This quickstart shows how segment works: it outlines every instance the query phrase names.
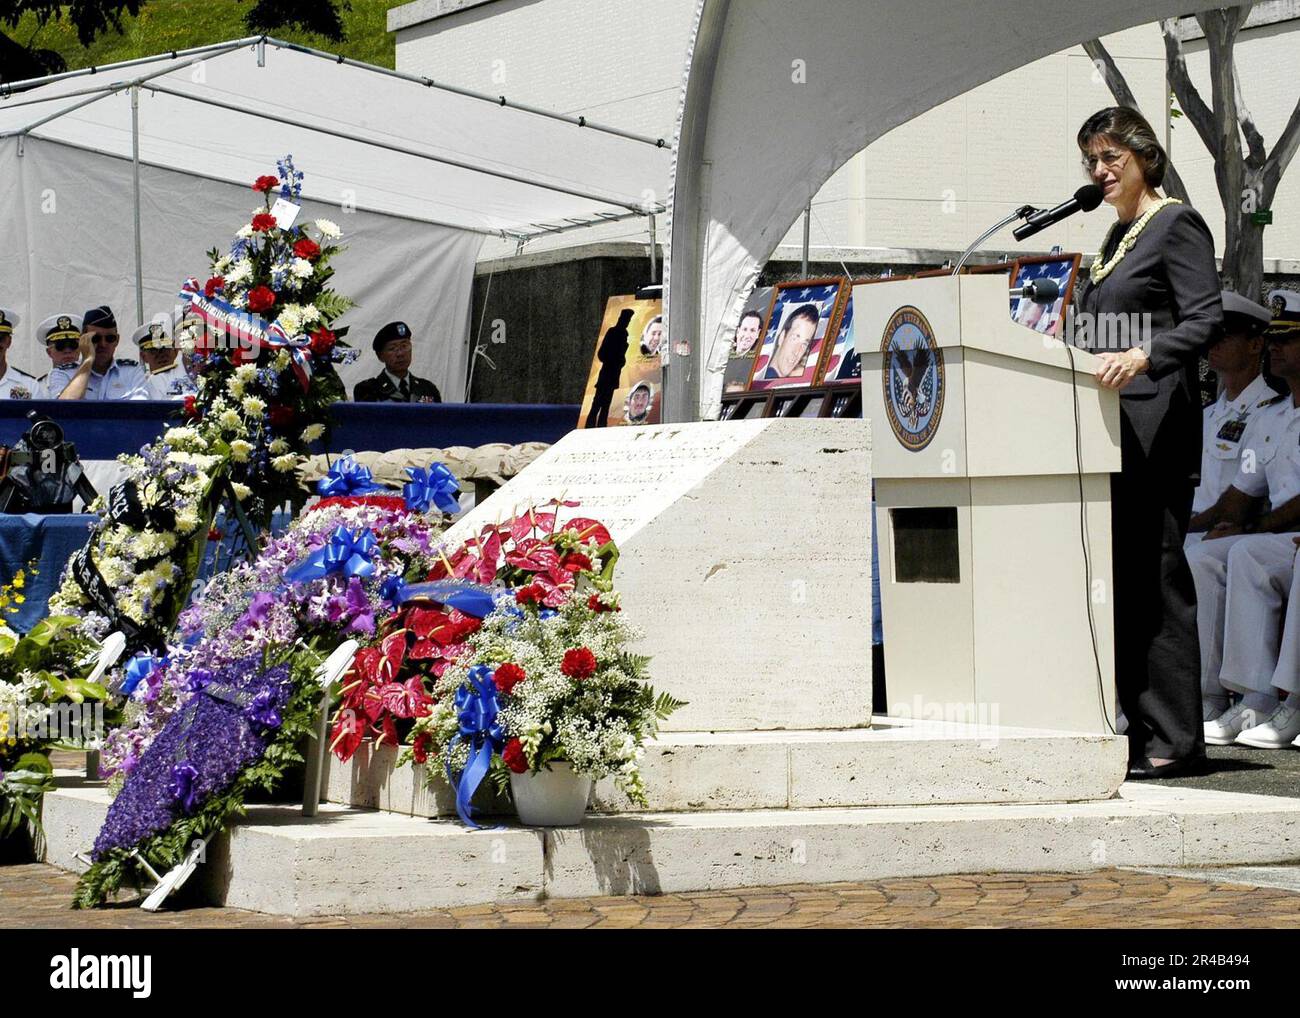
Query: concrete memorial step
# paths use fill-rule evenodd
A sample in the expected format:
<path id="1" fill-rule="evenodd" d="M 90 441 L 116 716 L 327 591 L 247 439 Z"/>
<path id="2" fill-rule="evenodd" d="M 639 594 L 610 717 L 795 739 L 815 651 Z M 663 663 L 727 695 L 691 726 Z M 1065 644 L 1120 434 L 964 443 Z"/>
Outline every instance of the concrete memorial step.
<path id="1" fill-rule="evenodd" d="M 1068 802 L 1111 798 L 1125 777 L 1128 744 L 1123 738 L 882 717 L 865 729 L 738 732 L 665 732 L 647 747 L 642 764 L 649 802 L 645 808 L 633 806 L 609 778 L 596 783 L 591 804 L 594 812 L 692 811 L 975 803 Z M 331 802 L 423 817 L 455 816 L 454 796 L 444 781 L 428 788 L 424 766 L 395 767 L 396 750 L 365 744 L 347 764 L 329 757 L 324 797 Z M 508 805 L 485 797 L 475 803 L 493 812 L 511 812 Z"/>
<path id="2" fill-rule="evenodd" d="M 899 806 L 655 813 L 591 816 L 580 829 L 529 829 L 508 822 L 495 829 L 474 832 L 453 820 L 435 820 L 326 804 L 317 818 L 305 819 L 295 806 L 260 806 L 212 844 L 193 881 L 208 902 L 292 916 L 411 911 L 534 897 L 676 892 L 988 871 L 1083 871 L 1117 866 L 1158 867 L 1272 863 L 1300 856 L 1300 800 L 1126 783 L 1115 798 L 1094 802 Z M 108 793 L 98 784 L 62 776 L 63 787 L 46 797 L 47 861 L 71 871 L 83 868 L 74 856 L 89 845 L 108 808 Z"/>

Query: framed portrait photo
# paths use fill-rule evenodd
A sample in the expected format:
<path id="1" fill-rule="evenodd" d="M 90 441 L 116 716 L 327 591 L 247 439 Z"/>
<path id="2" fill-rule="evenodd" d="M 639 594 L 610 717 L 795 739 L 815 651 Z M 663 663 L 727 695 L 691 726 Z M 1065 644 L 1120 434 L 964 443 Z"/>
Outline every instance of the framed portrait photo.
<path id="1" fill-rule="evenodd" d="M 990 264 L 970 266 L 970 265 L 963 267 L 961 274 L 999 274 L 1010 277 L 1011 272 L 1015 266 L 1014 262 L 1009 261 Z"/>
<path id="2" fill-rule="evenodd" d="M 746 392 L 755 360 L 761 348 L 766 322 L 767 314 L 772 302 L 773 286 L 755 288 L 748 297 L 737 321 L 724 373 L 723 394 Z"/>
<path id="3" fill-rule="evenodd" d="M 843 276 L 778 284 L 774 287 L 761 347 L 752 369 L 748 389 L 752 391 L 798 386 L 811 386 L 816 378 L 825 343 L 835 337 L 841 305 L 851 286 Z"/>
<path id="4" fill-rule="evenodd" d="M 1039 304 L 1026 298 L 1011 297 L 1011 315 L 1014 321 L 1042 334 L 1060 338 L 1063 329 L 1065 309 L 1069 307 L 1081 257 L 1078 253 L 1021 258 L 1016 263 L 1011 285 L 1014 289 L 1037 279 L 1051 278 L 1057 282 L 1060 292 L 1056 300 L 1050 305 Z"/>

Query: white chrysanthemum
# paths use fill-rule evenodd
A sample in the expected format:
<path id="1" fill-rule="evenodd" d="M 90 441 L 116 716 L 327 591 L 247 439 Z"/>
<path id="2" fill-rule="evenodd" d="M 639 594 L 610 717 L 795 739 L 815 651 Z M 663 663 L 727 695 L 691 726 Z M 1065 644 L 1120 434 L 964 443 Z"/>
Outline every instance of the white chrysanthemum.
<path id="1" fill-rule="evenodd" d="M 275 438 L 269 445 L 269 451 L 273 456 L 282 455 L 288 451 L 290 447 L 287 441 L 282 438 Z"/>
<path id="2" fill-rule="evenodd" d="M 320 320 L 322 314 L 314 304 L 309 304 L 301 307 L 300 314 L 302 321 L 309 324 Z"/>
<path id="3" fill-rule="evenodd" d="M 295 277 L 301 279 L 311 278 L 314 270 L 312 264 L 308 260 L 301 258 L 295 258 L 290 267 L 290 273 Z"/>
<path id="4" fill-rule="evenodd" d="M 241 239 L 250 239 L 254 233 L 250 223 L 244 225 L 237 231 L 236 236 Z"/>
<path id="5" fill-rule="evenodd" d="M 292 453 L 283 455 L 272 458 L 271 464 L 274 470 L 285 473 L 292 471 L 295 467 L 297 462 L 297 456 Z"/>
<path id="6" fill-rule="evenodd" d="M 251 381 L 256 377 L 257 367 L 253 364 L 242 364 L 234 370 L 233 376 L 246 383 Z"/>
<path id="7" fill-rule="evenodd" d="M 279 350 L 273 359 L 272 365 L 275 370 L 281 372 L 286 370 L 290 367 L 291 359 L 289 353 L 284 350 Z"/>
<path id="8" fill-rule="evenodd" d="M 242 502 L 248 498 L 252 493 L 251 487 L 238 482 L 232 482 L 232 487 L 237 499 Z"/>
<path id="9" fill-rule="evenodd" d="M 302 326 L 301 310 L 297 304 L 286 304 L 279 313 L 277 320 L 278 324 L 291 336 L 295 336 L 300 333 Z"/>
<path id="10" fill-rule="evenodd" d="M 253 450 L 253 445 L 248 441 L 241 439 L 236 439 L 230 443 L 231 456 L 233 460 L 240 463 L 247 462 Z"/>
<path id="11" fill-rule="evenodd" d="M 220 414 L 218 418 L 218 422 L 222 429 L 228 431 L 237 431 L 241 432 L 244 430 L 242 419 L 238 413 L 232 409 L 227 409 Z"/>
<path id="12" fill-rule="evenodd" d="M 322 237 L 328 239 L 337 239 L 341 236 L 341 232 L 336 223 L 326 219 L 317 219 L 314 225 Z"/>
<path id="13" fill-rule="evenodd" d="M 185 426 L 168 429 L 164 435 L 164 442 L 179 451 L 202 450 L 207 448 L 207 442 L 194 427 Z"/>
<path id="14" fill-rule="evenodd" d="M 176 529 L 179 534 L 184 535 L 188 535 L 194 532 L 199 526 L 199 520 L 197 512 L 194 509 L 190 508 L 178 512 L 176 516 Z"/>
<path id="15" fill-rule="evenodd" d="M 251 260 L 247 259 L 240 259 L 225 277 L 226 284 L 236 284 L 252 277 L 253 273 L 253 266 Z"/>
<path id="16" fill-rule="evenodd" d="M 252 416 L 259 416 L 266 408 L 265 402 L 257 397 L 250 396 L 244 398 L 241 405 L 245 413 Z"/>
<path id="17" fill-rule="evenodd" d="M 136 536 L 136 551 L 138 556 L 142 558 L 151 558 L 168 554 L 176 547 L 176 539 L 174 534 L 163 532 L 144 531 Z"/>
<path id="18" fill-rule="evenodd" d="M 227 384 L 227 392 L 234 398 L 239 399 L 244 396 L 246 384 L 243 380 L 237 377 L 231 377 Z"/>
<path id="19" fill-rule="evenodd" d="M 219 257 L 212 265 L 212 270 L 215 275 L 222 275 L 233 263 L 231 256 L 227 254 Z"/>
<path id="20" fill-rule="evenodd" d="M 307 426 L 301 434 L 301 440 L 305 443 L 310 443 L 315 441 L 322 437 L 325 431 L 325 425 L 318 423 Z"/>

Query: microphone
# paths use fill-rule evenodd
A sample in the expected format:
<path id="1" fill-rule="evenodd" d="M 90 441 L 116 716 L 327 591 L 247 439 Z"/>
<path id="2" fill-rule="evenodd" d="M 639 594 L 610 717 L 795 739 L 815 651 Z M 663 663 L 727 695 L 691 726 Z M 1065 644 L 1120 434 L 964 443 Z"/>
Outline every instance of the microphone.
<path id="1" fill-rule="evenodd" d="M 1027 298 L 1035 303 L 1044 304 L 1051 304 L 1060 296 L 1060 286 L 1056 280 L 1045 277 L 1033 280 L 1020 287 L 1012 287 L 1009 292 L 1011 297 L 1018 297 Z"/>
<path id="2" fill-rule="evenodd" d="M 1013 236 L 1018 240 L 1023 240 L 1060 221 L 1080 211 L 1092 211 L 1101 203 L 1103 196 L 1102 188 L 1096 184 L 1088 184 L 1078 189 L 1070 199 L 1049 210 L 1037 212 L 1030 216 L 1026 222 L 1013 230 Z"/>

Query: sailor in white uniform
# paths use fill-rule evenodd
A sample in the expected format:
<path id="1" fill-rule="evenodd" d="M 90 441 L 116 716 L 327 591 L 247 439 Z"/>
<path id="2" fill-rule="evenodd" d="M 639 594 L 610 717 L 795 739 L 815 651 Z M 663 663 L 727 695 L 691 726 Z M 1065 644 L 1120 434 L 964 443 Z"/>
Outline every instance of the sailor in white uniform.
<path id="1" fill-rule="evenodd" d="M 1264 332 L 1273 373 L 1287 382 L 1292 395 L 1257 413 L 1247 428 L 1237 474 L 1220 504 L 1221 517 L 1204 541 L 1187 551 L 1197 589 L 1199 629 L 1203 611 L 1209 626 L 1201 629 L 1203 649 L 1209 639 L 1211 653 L 1203 658 L 1203 696 L 1217 696 L 1216 706 L 1224 706 L 1228 691 L 1242 694 L 1242 700 L 1205 722 L 1205 739 L 1209 744 L 1288 745 L 1300 734 L 1300 712 L 1279 704 L 1278 690 L 1294 685 L 1300 661 L 1284 661 L 1279 654 L 1284 605 L 1294 577 L 1300 514 L 1300 343 L 1300 312 L 1282 312 Z M 1212 623 L 1215 618 L 1223 619 L 1216 641 Z M 1269 510 L 1254 516 L 1266 496 Z"/>
<path id="2" fill-rule="evenodd" d="M 36 328 L 36 340 L 44 349 L 51 361 L 51 370 L 37 380 L 41 390 L 36 398 L 56 400 L 80 361 L 79 351 L 82 323 L 80 315 L 60 313 L 43 320 Z"/>
<path id="3" fill-rule="evenodd" d="M 0 399 L 28 399 L 39 398 L 40 386 L 37 379 L 9 364 L 7 359 L 13 336 L 13 330 L 20 320 L 19 315 L 7 308 L 0 308 Z"/>
<path id="4" fill-rule="evenodd" d="M 150 398 L 148 374 L 135 360 L 114 358 L 120 337 L 113 313 L 107 304 L 87 311 L 83 319 L 82 332 L 84 361 L 71 372 L 66 368 L 52 370 L 47 380 L 47 390 L 53 394 L 60 376 L 67 376 L 67 380 L 57 397 L 61 399 L 109 400 L 141 400 Z"/>
<path id="5" fill-rule="evenodd" d="M 132 337 L 140 351 L 141 359 L 149 370 L 150 399 L 158 400 L 173 400 L 197 393 L 196 383 L 189 373 L 175 346 L 168 316 L 161 313 L 152 321 L 136 330 Z"/>

